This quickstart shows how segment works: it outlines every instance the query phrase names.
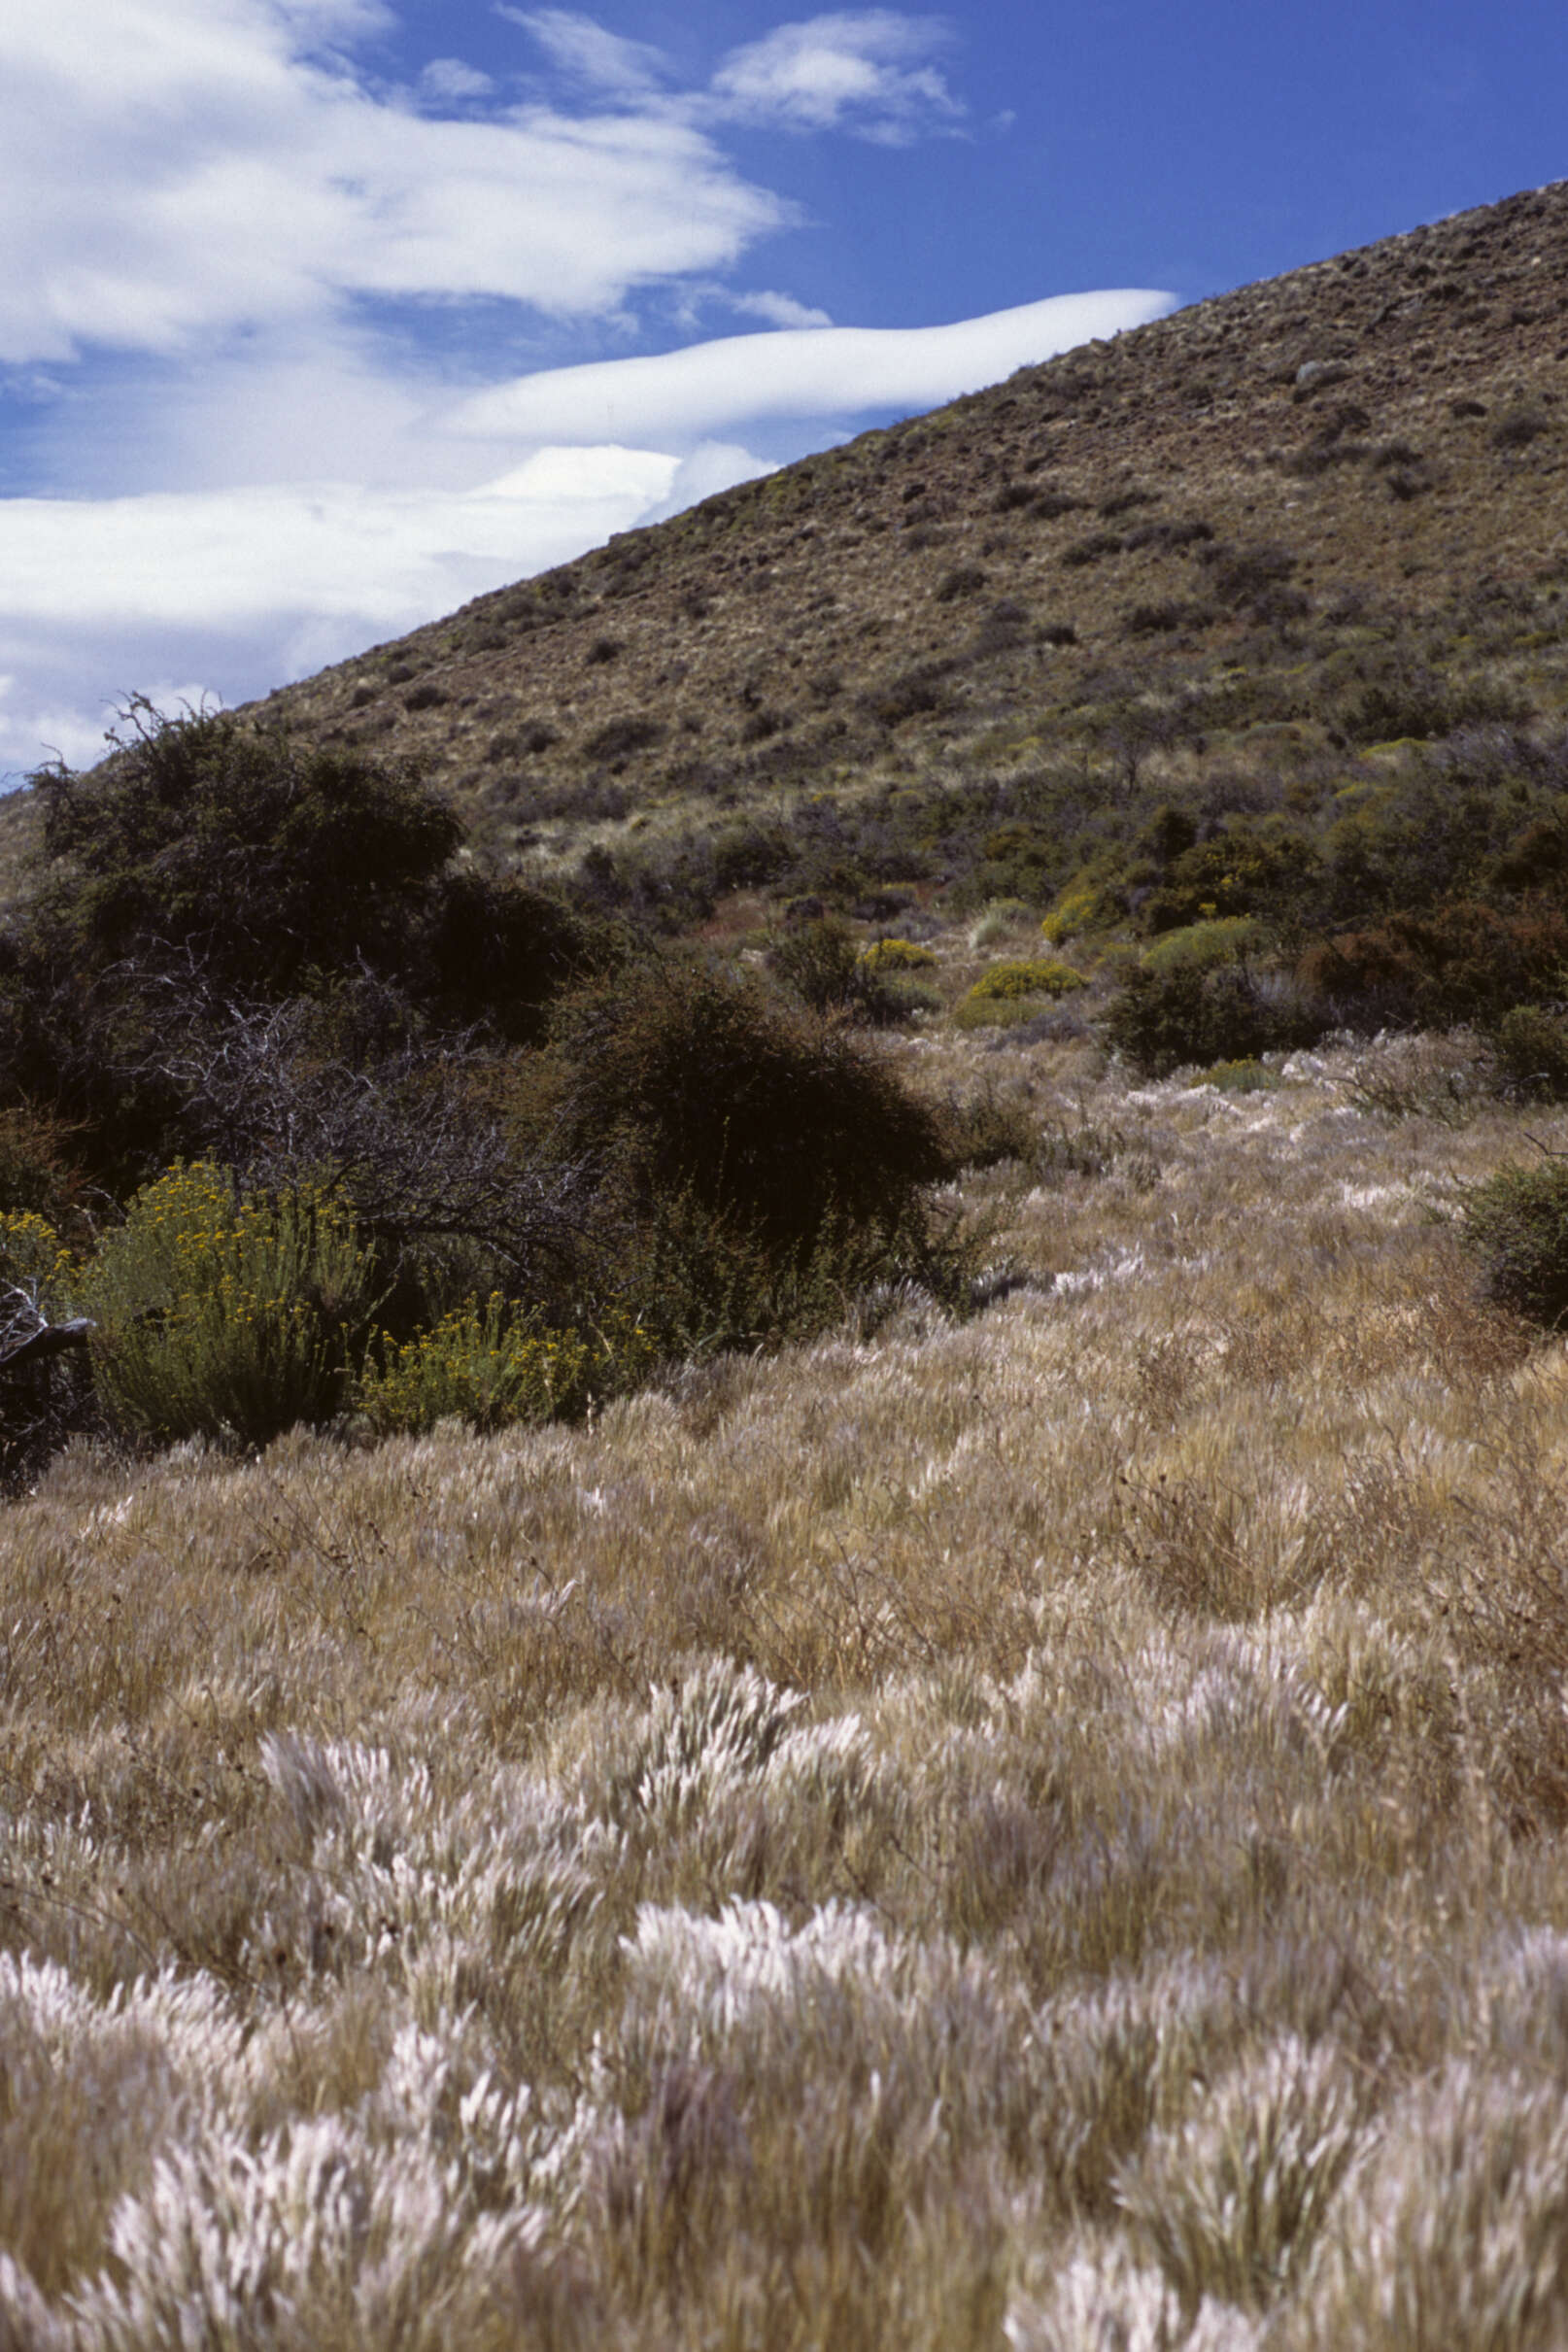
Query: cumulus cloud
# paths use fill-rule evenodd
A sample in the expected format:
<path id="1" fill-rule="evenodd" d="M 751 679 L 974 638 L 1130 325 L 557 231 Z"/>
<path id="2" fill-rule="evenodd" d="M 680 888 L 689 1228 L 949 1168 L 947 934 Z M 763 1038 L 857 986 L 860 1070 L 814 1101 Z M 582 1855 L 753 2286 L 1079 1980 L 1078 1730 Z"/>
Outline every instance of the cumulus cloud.
<path id="1" fill-rule="evenodd" d="M 827 15 L 781 26 L 727 56 L 714 78 L 711 95 L 718 109 L 729 118 L 801 132 L 845 129 L 885 144 L 904 144 L 926 132 L 956 127 L 966 112 L 930 57 L 951 41 L 943 21 L 881 9 Z"/>
<path id="2" fill-rule="evenodd" d="M 1051 298 L 951 325 L 909 329 L 819 328 L 723 338 L 662 355 L 544 371 L 485 391 L 460 403 L 447 420 L 451 429 L 480 436 L 558 439 L 606 436 L 679 442 L 720 431 L 737 422 L 773 417 L 835 417 L 931 406 L 990 383 L 1084 340 L 1122 331 L 1165 312 L 1171 297 L 1149 290 L 1121 290 Z"/>
<path id="3" fill-rule="evenodd" d="M 668 112 L 567 114 L 539 104 L 460 119 L 439 118 L 358 81 L 341 59 L 320 53 L 321 38 L 363 28 L 366 12 L 341 6 L 288 7 L 264 0 L 95 0 L 90 29 L 71 8 L 10 11 L 4 33 L 8 133 L 0 151 L 0 219 L 8 222 L 7 268 L 0 286 L 0 360 L 66 360 L 90 344 L 171 352 L 217 331 L 326 313 L 350 295 L 499 297 L 557 314 L 610 313 L 639 285 L 731 266 L 753 240 L 794 217 L 782 200 L 746 181 L 704 129 Z"/>

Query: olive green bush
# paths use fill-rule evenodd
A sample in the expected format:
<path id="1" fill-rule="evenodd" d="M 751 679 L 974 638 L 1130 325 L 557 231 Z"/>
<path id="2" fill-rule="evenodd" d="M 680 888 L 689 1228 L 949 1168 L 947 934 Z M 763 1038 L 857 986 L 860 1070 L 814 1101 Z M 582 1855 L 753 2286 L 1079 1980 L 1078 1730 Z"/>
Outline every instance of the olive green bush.
<path id="1" fill-rule="evenodd" d="M 1568 1316 L 1568 1158 L 1550 1153 L 1535 1164 L 1510 1164 L 1468 1191 L 1461 1211 L 1461 1237 L 1479 1262 L 1486 1295 L 1498 1304 L 1555 1330 Z"/>
<path id="2" fill-rule="evenodd" d="M 562 1006 L 556 1035 L 563 1076 L 558 1134 L 567 1155 L 592 1154 L 642 1208 L 685 1195 L 767 1243 L 790 1248 L 814 1242 L 832 1219 L 882 1233 L 898 1232 L 919 1210 L 922 1193 L 950 1173 L 939 1116 L 906 1093 L 888 1065 L 831 1020 L 791 1002 L 755 975 L 699 956 L 654 957 L 615 978 L 580 992 Z"/>
<path id="3" fill-rule="evenodd" d="M 1106 1040 L 1142 1074 L 1159 1078 L 1183 1066 L 1253 1061 L 1268 1051 L 1314 1043 L 1326 1025 L 1324 1013 L 1287 980 L 1237 963 L 1208 970 L 1189 962 L 1164 968 L 1143 965 L 1134 970 L 1108 1008 L 1105 1021 Z"/>
<path id="4" fill-rule="evenodd" d="M 970 1002 L 977 1005 L 1012 1002 L 1041 996 L 1058 997 L 1085 987 L 1084 975 L 1055 957 L 1002 960 L 992 965 L 967 993 Z"/>
<path id="5" fill-rule="evenodd" d="M 1492 1032 L 1492 1042 L 1505 1085 L 1513 1094 L 1554 1102 L 1568 1099 L 1568 1016 L 1561 1010 L 1536 1005 L 1519 1005 L 1505 1011 Z"/>
<path id="6" fill-rule="evenodd" d="M 798 1337 L 837 1317 L 868 1285 L 909 1276 L 934 1289 L 962 1288 L 963 1246 L 932 1207 L 931 1188 L 957 1171 L 958 1159 L 939 1110 L 907 1095 L 889 1065 L 844 1026 L 775 991 L 763 975 L 694 956 L 655 957 L 566 1001 L 558 1016 L 552 1118 L 555 1148 L 597 1172 L 596 1290 L 637 1317 L 667 1352 Z"/>

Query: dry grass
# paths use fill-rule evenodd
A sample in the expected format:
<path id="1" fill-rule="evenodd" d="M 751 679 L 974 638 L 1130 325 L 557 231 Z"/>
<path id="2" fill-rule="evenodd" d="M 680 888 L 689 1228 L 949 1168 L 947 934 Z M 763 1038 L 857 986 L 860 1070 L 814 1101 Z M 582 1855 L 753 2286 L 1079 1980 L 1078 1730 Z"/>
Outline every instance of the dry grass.
<path id="1" fill-rule="evenodd" d="M 871 1337 L 694 1370 L 577 1429 L 344 1449 L 295 1436 L 251 1463 L 187 1449 L 132 1469 L 83 1452 L 5 1515 L 0 1647 L 0 2342 L 38 2347 L 532 2345 L 777 2347 L 1544 2346 L 1564 2340 L 1567 2027 L 1568 1358 L 1478 1305 L 1441 1210 L 1518 1143 L 1513 1116 L 1450 1085 L 1451 1054 L 1426 1110 L 1391 1116 L 1387 1067 L 1299 1056 L 1274 1093 L 1120 1087 L 1082 1046 L 1003 1044 L 986 1064 L 1035 1145 L 969 1182 L 1014 1278 L 967 1325 L 907 1295 Z M 900 1048 L 931 1087 L 972 1084 L 973 1045 L 917 1038 Z"/>

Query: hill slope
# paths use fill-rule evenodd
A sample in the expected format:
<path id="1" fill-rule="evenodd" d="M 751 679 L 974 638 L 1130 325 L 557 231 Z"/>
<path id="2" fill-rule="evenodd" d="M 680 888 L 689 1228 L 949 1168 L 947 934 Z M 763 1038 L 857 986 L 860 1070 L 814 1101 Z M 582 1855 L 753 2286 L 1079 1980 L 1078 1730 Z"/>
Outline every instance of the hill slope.
<path id="1" fill-rule="evenodd" d="M 274 695 L 264 708 L 325 736 L 416 753 L 500 849 L 563 849 L 585 820 L 607 830 L 684 802 L 750 801 L 930 767 L 1004 767 L 1053 735 L 1082 733 L 1110 701 L 1197 703 L 1205 731 L 1303 719 L 1333 734 L 1349 656 L 1400 636 L 1404 664 L 1517 660 L 1535 704 L 1561 703 L 1568 414 L 1560 391 L 1568 344 L 1568 182 L 1205 302 L 1108 343 L 1086 346 L 980 393 L 740 488 Z M 1239 708 L 1235 665 L 1252 681 Z"/>

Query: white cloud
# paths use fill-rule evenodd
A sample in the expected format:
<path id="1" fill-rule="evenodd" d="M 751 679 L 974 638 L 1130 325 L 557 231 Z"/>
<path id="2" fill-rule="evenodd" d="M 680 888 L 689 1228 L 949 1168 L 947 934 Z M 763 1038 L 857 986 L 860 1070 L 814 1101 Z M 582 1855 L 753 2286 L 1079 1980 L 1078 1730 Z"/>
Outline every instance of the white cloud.
<path id="1" fill-rule="evenodd" d="M 844 129 L 886 144 L 904 144 L 925 132 L 955 127 L 966 112 L 929 58 L 951 38 L 941 20 L 881 9 L 827 15 L 784 25 L 730 54 L 714 77 L 711 96 L 726 117 L 800 132 Z"/>
<path id="2" fill-rule="evenodd" d="M 458 101 L 487 96 L 494 92 L 495 85 L 491 76 L 470 67 L 460 59 L 443 57 L 431 60 L 422 70 L 420 77 L 421 89 L 433 99 Z"/>
<path id="3" fill-rule="evenodd" d="M 276 0 L 96 0 L 93 8 L 10 9 L 0 38 L 7 94 L 0 184 L 8 265 L 0 289 L 0 361 L 64 360 L 92 343 L 166 353 L 221 331 L 330 313 L 347 295 L 500 297 L 558 314 L 611 313 L 637 285 L 730 266 L 755 238 L 789 222 L 790 207 L 743 179 L 701 128 L 665 110 L 572 117 L 539 105 L 475 119 L 441 119 L 370 89 L 319 47 L 322 36 L 364 28 L 366 12 L 339 6 L 284 9 Z"/>
<path id="4" fill-rule="evenodd" d="M 529 10 L 499 4 L 494 13 L 528 29 L 556 65 L 587 86 L 625 97 L 650 93 L 662 87 L 666 80 L 666 60 L 654 46 L 612 34 L 586 14 L 561 9 Z"/>
<path id="5" fill-rule="evenodd" d="M 357 485 L 323 483 L 84 501 L 19 498 L 5 501 L 6 529 L 0 545 L 0 631 L 75 620 L 85 628 L 154 625 L 244 634 L 281 613 L 307 612 L 371 626 L 402 626 L 449 608 L 485 586 L 550 563 L 627 526 L 667 494 L 679 460 L 664 452 L 612 449 L 541 450 L 495 481 L 465 493 L 368 492 Z"/>
<path id="6" fill-rule="evenodd" d="M 776 328 L 822 328 L 833 325 L 831 315 L 824 310 L 813 308 L 785 293 L 767 290 L 726 295 L 730 308 L 741 315 L 761 318 Z"/>
<path id="7" fill-rule="evenodd" d="M 724 338 L 665 354 L 539 372 L 473 395 L 451 412 L 447 428 L 479 436 L 561 440 L 608 437 L 679 444 L 745 421 L 772 417 L 834 417 L 934 406 L 1092 337 L 1113 334 L 1158 316 L 1170 307 L 1170 296 L 1144 289 L 1056 297 L 950 325 L 910 329 L 819 328 Z"/>

